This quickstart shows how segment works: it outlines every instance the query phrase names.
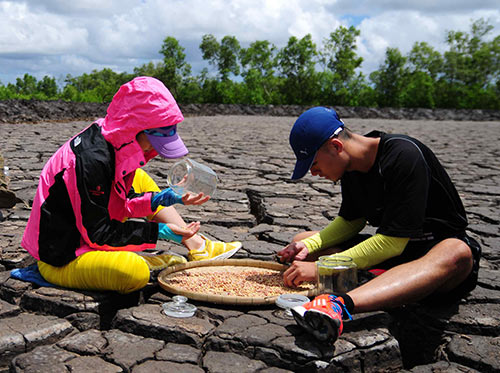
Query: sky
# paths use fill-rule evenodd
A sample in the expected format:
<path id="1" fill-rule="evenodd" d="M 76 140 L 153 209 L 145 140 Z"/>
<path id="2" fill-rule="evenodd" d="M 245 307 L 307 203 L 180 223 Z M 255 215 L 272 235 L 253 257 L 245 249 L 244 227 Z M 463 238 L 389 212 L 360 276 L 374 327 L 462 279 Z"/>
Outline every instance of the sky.
<path id="1" fill-rule="evenodd" d="M 387 47 L 398 48 L 404 54 L 408 53 L 415 42 L 425 41 L 442 53 L 447 49 L 445 38 L 447 31 L 470 31 L 471 22 L 482 17 L 494 27 L 491 38 L 500 34 L 500 11 L 499 0 L 230 0 L 23 0 L 10 1 L 0 0 L 0 80 L 2 84 L 13 83 L 26 73 L 41 79 L 46 75 L 56 78 L 61 85 L 67 74 L 75 76 L 106 68 L 119 72 L 133 72 L 134 68 L 149 62 L 159 62 L 163 58 L 159 51 L 166 36 L 174 36 L 185 49 L 186 60 L 192 67 L 192 73 L 196 75 L 205 67 L 212 69 L 202 57 L 199 47 L 203 35 L 212 33 L 219 41 L 226 35 L 235 36 L 244 48 L 256 40 L 268 40 L 279 48 L 284 47 L 291 36 L 301 38 L 309 33 L 319 49 L 330 33 L 340 26 L 354 26 L 361 32 L 357 42 L 357 53 L 364 59 L 360 70 L 367 75 L 383 63 Z"/>

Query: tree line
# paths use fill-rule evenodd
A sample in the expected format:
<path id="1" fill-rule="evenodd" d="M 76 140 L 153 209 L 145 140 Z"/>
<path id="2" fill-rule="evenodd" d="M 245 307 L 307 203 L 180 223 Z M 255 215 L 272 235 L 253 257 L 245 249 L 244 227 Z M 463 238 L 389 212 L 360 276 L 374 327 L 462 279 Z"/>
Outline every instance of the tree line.
<path id="1" fill-rule="evenodd" d="M 132 73 L 119 73 L 106 69 L 74 77 L 68 74 L 61 89 L 54 78 L 46 75 L 41 81 L 28 74 L 7 85 L 0 84 L 0 99 L 32 99 L 51 100 L 58 99 L 81 102 L 109 102 L 121 85 L 137 76 L 153 76 L 163 81 L 179 103 L 232 103 L 260 105 L 281 104 L 344 106 L 492 109 L 500 109 L 500 36 L 489 37 L 494 27 L 482 18 L 471 22 L 470 31 L 447 31 L 445 37 L 447 50 L 442 54 L 425 42 L 416 42 L 408 54 L 404 55 L 398 48 L 387 47 L 382 65 L 367 76 L 359 71 L 364 59 L 357 55 L 356 40 L 361 32 L 354 27 L 341 26 L 332 32 L 319 49 L 309 33 L 302 38 L 290 37 L 287 44 L 279 49 L 267 40 L 258 40 L 243 49 L 236 37 L 228 35 L 219 40 L 211 34 L 204 35 L 199 46 L 203 59 L 207 61 L 212 71 L 205 67 L 198 76 L 191 73 L 191 66 L 186 60 L 185 50 L 174 37 L 166 36 L 159 52 L 164 57 L 160 63 L 151 62 L 135 68 Z"/>

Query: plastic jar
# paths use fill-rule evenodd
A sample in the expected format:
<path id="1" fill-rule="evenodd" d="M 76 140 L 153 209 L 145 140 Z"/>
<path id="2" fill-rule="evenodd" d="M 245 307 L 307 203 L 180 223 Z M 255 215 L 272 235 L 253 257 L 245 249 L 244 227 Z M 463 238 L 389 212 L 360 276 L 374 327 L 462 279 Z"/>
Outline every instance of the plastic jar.
<path id="1" fill-rule="evenodd" d="M 358 281 L 357 276 L 357 266 L 350 257 L 338 255 L 331 256 L 320 256 L 317 262 L 317 275 L 318 293 L 348 292 L 357 286 Z"/>

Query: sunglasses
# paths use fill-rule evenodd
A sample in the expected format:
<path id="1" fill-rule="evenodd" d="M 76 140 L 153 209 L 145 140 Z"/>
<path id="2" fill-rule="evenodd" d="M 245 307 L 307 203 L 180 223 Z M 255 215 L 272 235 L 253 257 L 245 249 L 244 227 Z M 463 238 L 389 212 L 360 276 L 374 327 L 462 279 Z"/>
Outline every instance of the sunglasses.
<path id="1" fill-rule="evenodd" d="M 176 134 L 176 125 L 172 126 L 162 127 L 159 128 L 162 132 L 156 129 L 148 129 L 144 130 L 144 134 L 145 133 L 152 136 L 161 137 L 170 137 Z"/>

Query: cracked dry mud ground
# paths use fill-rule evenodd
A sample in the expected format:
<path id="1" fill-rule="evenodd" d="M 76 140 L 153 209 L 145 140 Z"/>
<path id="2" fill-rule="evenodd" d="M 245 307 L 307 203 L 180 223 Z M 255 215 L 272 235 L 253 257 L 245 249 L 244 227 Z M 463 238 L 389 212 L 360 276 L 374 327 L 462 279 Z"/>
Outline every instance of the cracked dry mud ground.
<path id="1" fill-rule="evenodd" d="M 456 184 L 468 213 L 470 234 L 481 242 L 483 251 L 478 287 L 461 303 L 442 309 L 412 305 L 392 311 L 356 315 L 355 320 L 346 324 L 344 333 L 333 347 L 319 344 L 300 331 L 293 321 L 280 317 L 274 307 L 233 307 L 194 302 L 199 307 L 195 318 L 173 319 L 161 314 L 161 304 L 172 296 L 151 283 L 141 292 L 129 296 L 38 287 L 9 278 L 9 270 L 33 262 L 19 244 L 30 211 L 20 202 L 12 209 L 3 209 L 0 226 L 0 371 L 66 372 L 70 371 L 133 372 L 173 371 L 188 372 L 383 371 L 398 371 L 404 368 L 415 372 L 448 371 L 500 371 L 500 276 L 498 270 L 500 259 L 499 207 L 500 203 L 500 124 L 496 122 L 413 121 L 351 118 L 346 120 L 346 126 L 361 134 L 373 129 L 409 134 L 420 139 L 434 150 Z M 340 201 L 339 187 L 309 175 L 299 182 L 289 181 L 295 158 L 288 145 L 288 134 L 295 117 L 223 116 L 187 117 L 178 129 L 190 151 L 190 157 L 208 164 L 219 174 L 220 186 L 216 198 L 203 206 L 177 208 L 187 221 L 201 220 L 203 233 L 220 240 L 241 240 L 244 246 L 237 257 L 273 260 L 274 253 L 300 230 L 322 228 L 336 215 Z M 11 186 L 20 198 L 31 203 L 44 162 L 61 144 L 90 122 L 71 122 L 27 124 L 0 124 L 0 147 L 11 173 Z M 161 187 L 165 187 L 167 170 L 174 163 L 156 159 L 145 166 Z M 184 248 L 162 241 L 157 250 L 174 250 L 186 255 Z"/>

